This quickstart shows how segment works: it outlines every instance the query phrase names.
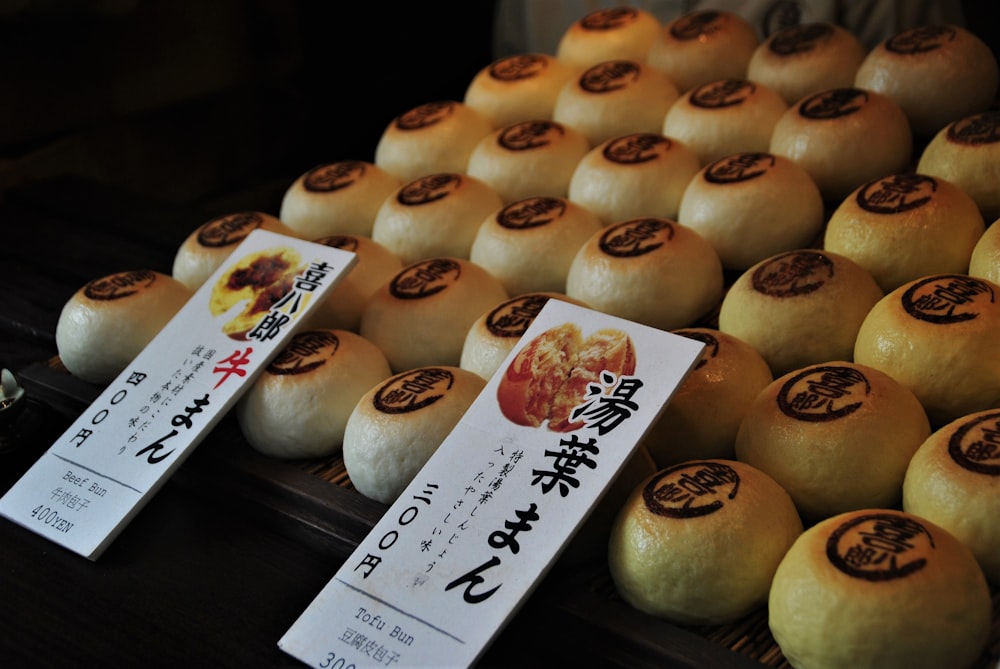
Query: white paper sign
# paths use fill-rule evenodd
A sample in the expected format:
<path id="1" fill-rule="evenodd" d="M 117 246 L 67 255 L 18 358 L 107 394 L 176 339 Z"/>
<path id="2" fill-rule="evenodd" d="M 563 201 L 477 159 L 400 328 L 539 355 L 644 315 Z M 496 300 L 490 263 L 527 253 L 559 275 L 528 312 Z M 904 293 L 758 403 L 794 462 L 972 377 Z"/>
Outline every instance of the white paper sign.
<path id="1" fill-rule="evenodd" d="M 96 559 L 224 415 L 313 310 L 357 261 L 354 253 L 257 229 L 250 233 L 222 265 L 113 382 L 1 499 L 1 515 L 87 558 Z M 141 273 L 121 280 L 143 279 Z"/>
<path id="2" fill-rule="evenodd" d="M 477 659 L 522 604 L 631 455 L 704 349 L 701 342 L 550 299 L 507 359 L 436 453 L 279 642 L 280 649 L 309 665 L 322 668 L 468 666 Z M 548 422 L 535 426 L 498 400 L 505 378 L 531 374 L 532 341 L 576 328 L 584 339 L 600 330 L 625 334 L 633 347 L 634 365 L 616 364 L 620 374 L 608 370 L 580 396 L 567 431 L 550 431 Z"/>

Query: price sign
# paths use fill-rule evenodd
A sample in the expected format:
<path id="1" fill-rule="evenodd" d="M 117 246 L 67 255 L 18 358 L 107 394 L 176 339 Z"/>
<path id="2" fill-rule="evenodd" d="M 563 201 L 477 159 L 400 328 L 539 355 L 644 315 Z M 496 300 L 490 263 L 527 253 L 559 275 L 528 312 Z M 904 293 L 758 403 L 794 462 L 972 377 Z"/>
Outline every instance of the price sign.
<path id="1" fill-rule="evenodd" d="M 280 649 L 313 667 L 468 666 L 475 662 L 529 595 L 621 469 L 701 354 L 702 342 L 550 299 L 507 359 L 439 449 L 279 642 Z"/>
<path id="2" fill-rule="evenodd" d="M 132 362 L 0 500 L 1 515 L 89 559 L 96 559 L 216 424 L 336 284 L 357 261 L 354 253 L 257 229 L 253 231 Z"/>

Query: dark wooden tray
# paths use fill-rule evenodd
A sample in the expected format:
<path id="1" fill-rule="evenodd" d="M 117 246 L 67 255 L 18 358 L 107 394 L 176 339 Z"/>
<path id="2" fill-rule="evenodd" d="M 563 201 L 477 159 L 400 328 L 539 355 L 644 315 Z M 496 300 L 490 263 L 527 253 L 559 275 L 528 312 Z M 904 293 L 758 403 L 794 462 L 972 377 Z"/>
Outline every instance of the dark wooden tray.
<path id="1" fill-rule="evenodd" d="M 30 395 L 61 416 L 67 427 L 103 390 L 70 376 L 55 357 L 54 330 L 59 311 L 74 290 L 92 278 L 127 269 L 146 267 L 168 272 L 176 248 L 192 229 L 215 215 L 243 209 L 274 210 L 288 179 L 279 179 L 195 208 L 166 206 L 85 180 L 69 177 L 32 184 L 4 194 L 0 210 L 15 236 L 0 246 L 0 258 L 7 268 L 5 290 L 0 292 L 0 351 L 6 359 L 0 362 L 16 370 Z M 610 666 L 745 669 L 789 666 L 772 639 L 763 608 L 735 624 L 708 628 L 683 628 L 638 612 L 617 597 L 603 560 L 582 564 L 556 565 L 512 623 L 511 628 L 542 629 L 562 647 L 573 643 L 576 657 L 586 657 Z M 261 456 L 244 441 L 233 417 L 226 417 L 186 461 L 169 483 L 228 502 L 231 508 L 341 564 L 388 508 L 354 491 L 339 456 L 323 460 L 287 462 Z M 1000 592 L 994 591 L 994 625 L 988 652 L 976 669 L 994 669 L 1000 655 Z"/>
<path id="2" fill-rule="evenodd" d="M 787 668 L 791 667 L 771 637 L 764 608 L 731 625 L 684 628 L 633 610 L 617 596 L 605 563 L 597 559 L 581 564 L 556 564 L 527 605 L 523 617 L 540 620 L 576 644 L 584 644 L 608 664 L 632 667 L 715 667 L 720 669 Z M 323 459 L 292 461 L 272 459 L 255 452 L 244 440 L 232 415 L 225 418 L 176 473 L 173 482 L 199 492 L 208 489 L 233 501 L 255 520 L 343 562 L 389 507 L 360 495 L 353 487 L 339 455 Z M 28 392 L 71 419 L 95 398 L 101 389 L 71 377 L 55 359 L 27 366 L 19 375 Z M 1000 654 L 1000 589 L 994 589 L 994 617 L 990 645 L 976 669 L 994 669 Z"/>

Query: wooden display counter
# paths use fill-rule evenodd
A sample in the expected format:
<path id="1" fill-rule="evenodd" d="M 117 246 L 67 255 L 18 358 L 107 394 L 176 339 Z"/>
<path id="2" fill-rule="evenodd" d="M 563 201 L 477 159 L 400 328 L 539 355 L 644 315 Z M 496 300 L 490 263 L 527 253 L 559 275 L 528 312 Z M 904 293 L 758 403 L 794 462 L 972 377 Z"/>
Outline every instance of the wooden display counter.
<path id="1" fill-rule="evenodd" d="M 298 662 L 278 650 L 276 643 L 387 508 L 354 492 L 339 457 L 317 461 L 283 462 L 259 455 L 244 442 L 232 415 L 225 418 L 99 560 L 89 562 L 4 519 L 0 524 L 0 590 L 5 594 L 0 654 L 15 667 L 56 665 L 164 666 L 187 662 L 234 666 L 296 666 Z M 80 285 L 97 276 L 138 266 L 168 271 L 177 245 L 207 215 L 198 211 L 172 210 L 87 181 L 64 177 L 9 191 L 0 203 L 0 215 L 13 235 L 0 250 L 8 288 L 0 296 L 1 363 L 19 374 L 39 419 L 28 426 L 16 449 L 0 455 L 0 493 L 5 492 L 68 424 L 96 397 L 101 388 L 77 380 L 60 368 L 54 345 L 54 328 L 61 306 Z M 636 612 L 617 598 L 604 563 L 569 566 L 558 564 L 485 656 L 480 666 L 543 666 L 557 661 L 618 666 L 743 668 L 788 666 L 770 635 L 763 609 L 736 624 L 711 628 L 682 628 Z M 268 210 L 286 184 L 276 183 L 234 196 L 230 204 Z M 1000 652 L 1000 623 L 995 623 L 989 653 L 980 666 L 993 667 Z M 1000 593 L 994 599 L 994 620 L 1000 607 Z"/>

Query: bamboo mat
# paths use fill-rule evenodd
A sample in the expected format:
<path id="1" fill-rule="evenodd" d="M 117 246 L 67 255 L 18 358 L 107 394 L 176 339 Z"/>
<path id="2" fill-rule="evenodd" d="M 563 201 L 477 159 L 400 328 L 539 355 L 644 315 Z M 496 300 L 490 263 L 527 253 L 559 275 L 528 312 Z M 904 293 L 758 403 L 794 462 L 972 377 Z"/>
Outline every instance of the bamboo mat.
<path id="1" fill-rule="evenodd" d="M 774 640 L 767 623 L 767 608 L 762 608 L 729 625 L 689 627 L 685 628 L 710 641 L 757 662 L 763 667 L 772 667 L 776 669 L 793 669 L 791 665 L 784 656 Z M 344 465 L 342 457 L 339 453 L 325 458 L 287 461 L 287 464 L 322 480 L 349 490 L 355 490 Z M 988 644 L 980 661 L 970 669 L 1000 669 L 1000 587 L 996 586 L 991 588 L 992 598 L 992 622 Z M 593 591 L 610 600 L 620 601 L 605 564 L 592 565 L 584 580 Z M 57 370 L 66 371 L 57 357 L 48 361 L 49 366 Z"/>
<path id="2" fill-rule="evenodd" d="M 772 667 L 778 669 L 792 669 L 792 665 L 788 662 L 775 642 L 768 625 L 766 608 L 762 608 L 731 624 L 718 626 L 685 627 L 710 641 L 758 662 L 764 667 Z M 305 461 L 297 461 L 295 465 L 307 472 L 336 485 L 354 490 L 340 454 L 328 458 Z M 980 661 L 971 669 L 1000 669 L 1000 587 L 992 587 L 992 624 L 987 649 Z M 619 600 L 609 573 L 604 565 L 597 565 L 589 575 L 589 584 L 595 591 L 609 599 Z"/>

